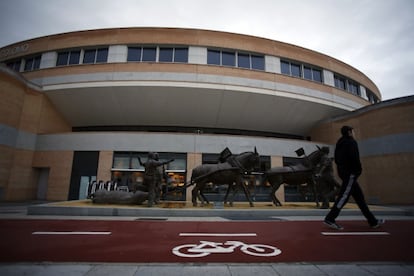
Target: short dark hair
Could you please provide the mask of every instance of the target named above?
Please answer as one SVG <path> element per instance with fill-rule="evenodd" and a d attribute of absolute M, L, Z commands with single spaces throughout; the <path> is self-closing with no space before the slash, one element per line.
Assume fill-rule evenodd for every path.
<path fill-rule="evenodd" d="M 341 132 L 342 136 L 350 136 L 348 135 L 349 131 L 353 130 L 353 127 L 345 125 L 346 126 L 344 126 L 341 128 Z"/>

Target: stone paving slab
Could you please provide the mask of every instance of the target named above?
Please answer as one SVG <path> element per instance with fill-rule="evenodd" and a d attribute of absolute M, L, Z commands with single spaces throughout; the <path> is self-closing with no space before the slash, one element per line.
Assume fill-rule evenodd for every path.
<path fill-rule="evenodd" d="M 329 210 L 323 209 L 318 209 L 310 203 L 290 205 L 279 207 L 270 206 L 264 207 L 263 206 L 246 208 L 240 207 L 218 209 L 201 207 L 197 208 L 192 207 L 186 208 L 165 208 L 155 207 L 151 208 L 139 206 L 135 207 L 131 206 L 98 205 L 88 204 L 81 201 L 75 202 L 68 202 L 54 203 L 31 205 L 27 207 L 27 215 L 34 215 L 65 216 L 113 216 L 136 217 L 232 217 L 236 219 L 238 217 L 246 219 L 260 217 L 260 216 L 271 217 L 296 216 L 325 216 Z M 379 206 L 371 206 L 373 213 L 379 216 L 404 216 L 409 215 L 405 209 Z M 354 216 L 361 215 L 361 211 L 357 208 L 355 204 L 347 204 L 346 208 L 342 209 L 341 216 Z"/>
<path fill-rule="evenodd" d="M 163 264 L 99 264 L 43 263 L 22 263 L 20 264 L 0 264 L 0 275 L 5 276 L 39 275 L 46 276 L 53 276 L 57 275 L 62 276 L 68 275 L 91 276 L 119 275 L 128 276 L 148 276 L 152 275 L 157 276 L 188 276 L 193 275 L 214 276 L 218 275 L 223 276 L 245 276 L 257 275 L 264 276 L 269 275 L 296 276 L 330 275 L 359 276 L 369 275 L 384 276 L 410 276 L 414 275 L 414 264 L 396 263 L 351 263 L 329 264 L 293 263 L 257 264 Z"/>

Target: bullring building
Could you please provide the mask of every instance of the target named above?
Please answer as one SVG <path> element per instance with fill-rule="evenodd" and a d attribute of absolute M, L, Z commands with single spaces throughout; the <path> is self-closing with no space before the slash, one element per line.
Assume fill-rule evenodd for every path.
<path fill-rule="evenodd" d="M 138 157 L 146 161 L 148 152 L 158 152 L 161 159 L 175 159 L 164 168 L 168 176 L 168 200 L 189 200 L 190 192 L 175 189 L 189 180 L 192 168 L 200 164 L 216 162 L 221 151 L 227 147 L 235 154 L 252 150 L 256 147 L 261 157 L 261 171 L 276 166 L 288 165 L 296 159 L 295 150 L 303 147 L 308 154 L 321 145 L 333 146 L 338 134 L 337 124 L 347 122 L 359 125 L 375 120 L 363 114 L 383 111 L 380 91 L 370 79 L 357 69 L 334 58 L 302 47 L 258 37 L 222 32 L 193 29 L 161 28 L 115 28 L 64 33 L 18 42 L 0 49 L 0 87 L 1 91 L 0 130 L 0 200 L 23 200 L 28 199 L 61 200 L 84 199 L 87 184 L 92 181 L 115 181 L 120 185 L 131 187 L 142 180 L 143 170 L 138 161 Z M 259 174 L 251 176 L 250 187 L 255 201 L 270 201 L 266 185 Z M 277 193 L 285 201 L 296 200 L 295 190 L 286 187 Z M 206 196 L 221 198 L 221 190 L 210 186 Z M 373 192 L 371 198 L 378 202 L 394 201 L 385 195 L 378 195 Z M 387 105 L 394 107 L 406 102 L 401 100 Z M 369 188 L 370 180 L 366 179 L 364 185 Z"/>

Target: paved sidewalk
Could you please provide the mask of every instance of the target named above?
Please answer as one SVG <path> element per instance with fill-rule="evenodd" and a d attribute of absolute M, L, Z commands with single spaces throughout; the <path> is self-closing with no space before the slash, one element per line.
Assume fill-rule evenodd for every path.
<path fill-rule="evenodd" d="M 414 275 L 414 264 L 386 263 L 360 263 L 328 264 L 292 263 L 266 264 L 138 264 L 90 264 L 68 263 L 25 263 L 21 264 L 0 264 L 0 275 L 5 276 L 17 276 L 21 275 L 42 276 L 68 275 L 91 276 L 116 275 L 129 276 L 127 275 L 144 276 L 149 275 L 160 276 L 164 275 L 173 276 L 188 276 L 192 275 L 203 276 L 227 276 L 244 275 L 248 276 L 257 275 L 257 276 L 276 275 L 288 276 L 293 275 L 320 276 L 318 275 L 356 276 L 365 275 L 370 276 L 374 275 L 383 276 L 410 276 Z"/>

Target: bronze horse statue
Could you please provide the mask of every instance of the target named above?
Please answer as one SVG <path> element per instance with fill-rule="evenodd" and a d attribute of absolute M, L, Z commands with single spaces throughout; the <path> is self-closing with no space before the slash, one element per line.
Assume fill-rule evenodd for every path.
<path fill-rule="evenodd" d="M 245 152 L 238 155 L 232 155 L 225 160 L 224 162 L 216 164 L 206 164 L 200 165 L 193 169 L 190 182 L 186 187 L 196 184 L 192 191 L 192 198 L 193 206 L 197 206 L 197 198 L 199 198 L 203 207 L 205 201 L 209 203 L 202 191 L 207 183 L 212 183 L 216 185 L 233 185 L 233 183 L 242 187 L 251 206 L 254 206 L 246 186 L 243 182 L 243 175 L 248 172 L 252 171 L 260 165 L 260 158 L 255 147 L 254 152 Z M 234 188 L 234 193 L 229 205 L 232 205 L 234 194 L 238 191 Z"/>
<path fill-rule="evenodd" d="M 305 157 L 297 164 L 291 166 L 275 167 L 270 169 L 265 172 L 265 180 L 267 180 L 271 186 L 271 193 L 270 195 L 275 206 L 282 206 L 281 202 L 277 198 L 275 194 L 276 192 L 282 184 L 295 185 L 299 186 L 300 185 L 307 184 L 309 188 L 311 188 L 315 197 L 315 202 L 319 208 L 318 193 L 316 190 L 316 186 L 315 179 L 316 170 L 319 166 L 323 156 L 327 155 L 329 152 L 329 147 L 324 147 L 322 148 L 318 147 L 318 149 L 310 154 L 311 155 Z M 303 153 L 303 149 L 300 149 L 296 152 L 302 151 Z"/>

